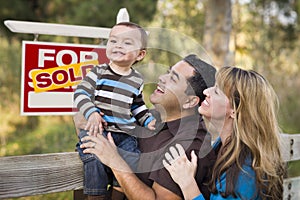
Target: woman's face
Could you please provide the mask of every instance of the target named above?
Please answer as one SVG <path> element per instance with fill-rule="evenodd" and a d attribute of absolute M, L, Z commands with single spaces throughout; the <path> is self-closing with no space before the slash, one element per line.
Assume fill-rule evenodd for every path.
<path fill-rule="evenodd" d="M 205 100 L 201 103 L 201 105 L 198 109 L 199 114 L 200 114 L 206 118 L 211 121 L 214 120 L 226 120 L 233 112 L 233 110 L 231 106 L 228 98 L 224 93 L 224 92 L 219 89 L 217 85 L 214 86 L 207 89 L 203 92 L 206 96 Z"/>

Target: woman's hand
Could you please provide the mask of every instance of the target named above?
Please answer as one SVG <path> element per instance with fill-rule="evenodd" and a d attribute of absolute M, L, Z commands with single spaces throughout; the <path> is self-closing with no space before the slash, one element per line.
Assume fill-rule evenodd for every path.
<path fill-rule="evenodd" d="M 184 194 L 187 189 L 188 188 L 193 186 L 195 194 L 199 194 L 200 192 L 195 181 L 194 177 L 196 172 L 197 166 L 197 157 L 194 151 L 191 152 L 191 161 L 189 161 L 185 153 L 184 149 L 180 144 L 176 144 L 175 147 L 170 147 L 170 154 L 169 152 L 165 153 L 165 159 L 163 160 L 163 164 L 164 166 L 170 174 L 174 181 L 179 185 L 182 190 Z M 188 192 L 187 197 L 185 194 L 186 199 L 189 195 L 195 195 Z"/>

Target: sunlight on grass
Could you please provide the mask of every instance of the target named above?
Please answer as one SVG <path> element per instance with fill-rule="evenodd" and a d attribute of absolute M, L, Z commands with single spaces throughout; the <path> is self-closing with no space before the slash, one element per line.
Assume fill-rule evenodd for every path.
<path fill-rule="evenodd" d="M 72 200 L 73 198 L 73 191 L 69 191 L 67 192 L 53 193 L 49 194 L 39 195 L 27 197 L 15 198 L 9 200 Z"/>

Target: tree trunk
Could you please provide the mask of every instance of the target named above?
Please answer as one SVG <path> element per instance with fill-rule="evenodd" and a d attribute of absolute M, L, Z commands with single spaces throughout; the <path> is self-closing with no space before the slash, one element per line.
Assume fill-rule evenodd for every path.
<path fill-rule="evenodd" d="M 229 44 L 231 31 L 232 27 L 232 23 L 231 0 L 206 0 L 206 9 L 204 38 L 203 43 L 204 43 L 204 47 L 208 53 L 214 65 L 218 68 L 233 63 L 233 60 L 229 50 Z"/>

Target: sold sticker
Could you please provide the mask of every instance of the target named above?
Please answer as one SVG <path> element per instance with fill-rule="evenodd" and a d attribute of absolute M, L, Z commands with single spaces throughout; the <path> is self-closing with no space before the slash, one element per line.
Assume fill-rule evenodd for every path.
<path fill-rule="evenodd" d="M 46 69 L 34 70 L 31 71 L 31 75 L 35 92 L 44 92 L 66 87 L 70 87 L 78 84 L 86 75 L 89 70 L 95 65 L 99 64 L 98 60 L 92 60 L 94 61 L 90 61 L 79 63 L 56 67 Z"/>

